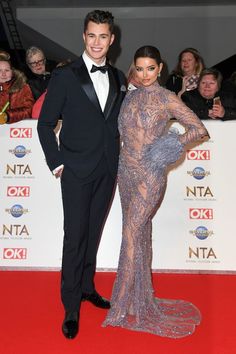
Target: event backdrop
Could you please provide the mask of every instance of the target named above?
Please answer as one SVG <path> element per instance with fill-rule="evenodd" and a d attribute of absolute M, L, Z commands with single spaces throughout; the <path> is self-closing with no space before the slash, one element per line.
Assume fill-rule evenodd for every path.
<path fill-rule="evenodd" d="M 211 272 L 236 272 L 235 241 L 234 229 L 236 192 L 234 181 L 236 170 L 234 152 L 236 148 L 235 132 L 236 122 L 206 121 L 205 123 L 211 136 L 210 140 L 188 150 L 184 160 L 169 173 L 166 195 L 161 206 L 153 220 L 153 269 L 164 271 L 198 272 L 202 271 Z M 60 269 L 63 237 L 63 217 L 60 190 L 60 181 L 53 176 L 47 166 L 38 139 L 36 126 L 37 122 L 33 120 L 26 120 L 15 124 L 0 126 L 0 269 Z M 117 268 L 121 236 L 121 211 L 118 191 L 117 190 L 103 233 L 97 259 L 97 268 L 112 270 Z M 182 129 L 177 123 L 173 124 Z"/>

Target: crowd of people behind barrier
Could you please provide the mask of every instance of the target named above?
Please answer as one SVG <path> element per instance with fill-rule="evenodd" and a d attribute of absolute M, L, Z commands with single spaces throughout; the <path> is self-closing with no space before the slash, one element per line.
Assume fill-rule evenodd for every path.
<path fill-rule="evenodd" d="M 219 119 L 223 120 L 236 119 L 236 72 L 234 71 L 229 79 L 223 80 L 222 74 L 216 69 L 212 68 L 206 68 L 203 59 L 198 50 L 191 47 L 183 49 L 179 54 L 177 63 L 175 68 L 167 78 L 164 86 L 168 89 L 174 92 L 182 99 L 184 103 L 198 115 L 200 119 Z M 31 46 L 26 51 L 25 61 L 27 70 L 23 71 L 12 67 L 10 55 L 7 51 L 0 49 L 0 124 L 12 123 L 31 118 L 38 119 L 45 96 L 53 67 L 48 68 L 48 61 L 42 49 L 35 46 Z M 133 62 L 127 72 L 127 84 L 128 90 L 136 89 L 139 85 L 138 79 L 135 76 L 135 67 Z M 69 64 L 71 60 L 67 59 L 54 66 L 61 66 Z"/>

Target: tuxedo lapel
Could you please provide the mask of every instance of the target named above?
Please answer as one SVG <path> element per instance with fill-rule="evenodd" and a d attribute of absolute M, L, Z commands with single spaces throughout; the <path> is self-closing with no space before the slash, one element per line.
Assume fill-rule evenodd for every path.
<path fill-rule="evenodd" d="M 110 66 L 109 67 L 108 71 L 109 79 L 109 91 L 107 101 L 105 106 L 104 113 L 105 119 L 107 119 L 113 108 L 115 103 L 118 96 L 119 90 L 118 81 L 117 81 L 114 69 Z"/>
<path fill-rule="evenodd" d="M 108 96 L 104 110 L 102 113 L 101 107 L 92 82 L 89 75 L 85 64 L 81 56 L 73 67 L 72 65 L 71 68 L 79 82 L 89 99 L 98 110 L 104 115 L 105 119 L 108 118 L 119 96 L 120 92 L 119 82 L 116 71 L 113 67 L 109 65 L 108 73 L 109 77 L 109 89 Z"/>
<path fill-rule="evenodd" d="M 89 99 L 97 109 L 101 112 L 101 108 L 91 79 L 88 73 L 86 66 L 82 60 L 81 58 L 81 66 L 77 66 L 75 67 L 71 66 L 71 68 L 79 82 L 81 86 L 85 92 Z"/>

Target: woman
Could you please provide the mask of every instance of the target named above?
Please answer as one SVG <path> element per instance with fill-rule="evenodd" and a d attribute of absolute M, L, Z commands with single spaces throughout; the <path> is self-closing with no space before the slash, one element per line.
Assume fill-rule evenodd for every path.
<path fill-rule="evenodd" d="M 5 55 L 1 56 L 0 54 L 0 124 L 10 123 L 14 123 L 27 118 L 31 118 L 31 113 L 34 102 L 33 96 L 30 88 L 28 84 L 26 84 L 26 78 L 23 73 L 17 70 L 13 69 L 9 60 Z"/>
<path fill-rule="evenodd" d="M 28 82 L 32 91 L 35 100 L 36 100 L 44 93 L 47 88 L 51 76 L 50 72 L 47 71 L 46 66 L 46 58 L 42 49 L 38 48 L 39 47 L 32 46 L 27 49 L 26 54 L 26 62 L 31 72 L 27 73 L 28 81 Z"/>
<path fill-rule="evenodd" d="M 222 76 L 220 72 L 213 68 L 208 69 L 204 69 L 201 74 L 199 79 L 198 88 L 194 90 L 184 93 L 181 98 L 186 105 L 197 114 L 200 119 L 212 119 L 231 120 L 236 119 L 236 101 L 235 92 L 231 89 L 226 88 L 221 89 Z"/>
<path fill-rule="evenodd" d="M 4 50 L 2 49 L 0 49 L 0 57 L 2 57 L 6 59 L 6 60 L 10 60 L 10 54 Z"/>
<path fill-rule="evenodd" d="M 37 99 L 34 104 L 32 110 L 32 118 L 37 119 L 39 118 L 42 107 L 43 104 L 46 96 L 47 90 L 47 88 Z M 67 59 L 63 61 L 59 63 L 58 63 L 56 67 L 62 67 L 71 63 L 71 60 L 69 59 Z"/>
<path fill-rule="evenodd" d="M 203 59 L 201 58 L 200 54 L 196 49 L 192 48 L 186 48 L 179 54 L 178 58 L 178 62 L 177 66 L 173 72 L 167 80 L 166 84 L 166 88 L 176 93 L 180 97 L 186 91 L 194 90 L 197 86 L 199 76 L 204 67 Z"/>
<path fill-rule="evenodd" d="M 135 66 L 134 63 L 132 63 L 129 68 L 128 72 L 126 76 L 127 76 L 127 80 L 128 88 L 129 91 L 132 90 L 136 89 L 140 85 L 137 79 Z"/>
<path fill-rule="evenodd" d="M 103 325 L 119 326 L 139 331 L 143 331 L 174 338 L 187 336 L 193 332 L 195 327 L 200 321 L 200 313 L 192 304 L 179 300 L 168 300 L 154 298 L 151 277 L 151 220 L 162 199 L 166 188 L 167 172 L 167 167 L 179 159 L 183 152 L 185 144 L 202 139 L 208 134 L 203 124 L 192 111 L 185 106 L 177 96 L 159 85 L 157 79 L 163 66 L 159 51 L 155 47 L 145 46 L 138 49 L 134 57 L 137 77 L 142 85 L 135 90 L 128 92 L 123 103 L 119 118 L 119 127 L 122 145 L 119 167 L 118 180 L 123 216 L 123 235 L 118 270 L 111 301 L 111 308 Z M 173 116 L 186 127 L 186 132 L 181 135 L 168 130 L 168 123 Z"/>

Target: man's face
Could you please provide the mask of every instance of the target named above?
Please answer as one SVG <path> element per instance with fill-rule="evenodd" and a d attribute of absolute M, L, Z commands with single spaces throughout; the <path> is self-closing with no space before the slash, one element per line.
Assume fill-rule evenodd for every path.
<path fill-rule="evenodd" d="M 108 51 L 110 46 L 113 42 L 114 40 L 114 36 L 110 31 L 109 26 L 107 23 L 101 24 L 97 24 L 91 21 L 90 21 L 84 34 L 83 33 L 83 38 L 85 45 L 85 49 L 86 53 L 95 63 L 100 64 L 103 62 L 106 57 Z"/>

